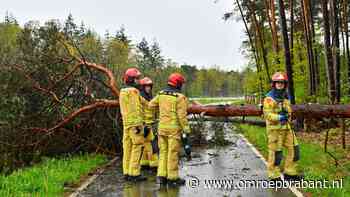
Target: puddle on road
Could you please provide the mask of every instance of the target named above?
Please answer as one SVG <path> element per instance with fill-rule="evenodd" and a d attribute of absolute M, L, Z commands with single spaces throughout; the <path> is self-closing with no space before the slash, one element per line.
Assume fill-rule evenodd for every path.
<path fill-rule="evenodd" d="M 183 157 L 180 162 L 180 176 L 186 179 L 186 185 L 181 187 L 174 188 L 165 187 L 161 188 L 156 182 L 156 174 L 148 171 L 142 172 L 148 177 L 147 181 L 139 183 L 130 183 L 123 181 L 122 177 L 121 164 L 120 160 L 114 165 L 105 170 L 94 182 L 81 192 L 79 196 L 94 197 L 110 197 L 114 196 L 133 197 L 151 197 L 155 196 L 162 197 L 195 196 L 205 197 L 206 196 L 226 196 L 259 197 L 272 196 L 284 197 L 294 196 L 289 190 L 283 189 L 276 191 L 271 189 L 255 188 L 250 188 L 244 189 L 237 186 L 242 186 L 240 180 L 266 180 L 266 168 L 263 162 L 253 153 L 249 147 L 239 136 L 232 132 L 229 126 L 225 125 L 225 139 L 233 143 L 232 145 L 224 146 L 216 146 L 204 149 L 199 147 L 193 149 L 193 157 L 191 161 L 187 161 Z M 228 180 L 227 185 L 232 187 L 220 188 L 214 188 L 214 184 L 210 189 L 210 180 Z"/>

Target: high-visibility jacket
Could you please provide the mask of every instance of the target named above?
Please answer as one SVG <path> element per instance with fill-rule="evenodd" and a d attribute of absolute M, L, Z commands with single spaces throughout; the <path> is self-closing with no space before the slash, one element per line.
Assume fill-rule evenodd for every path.
<path fill-rule="evenodd" d="M 174 89 L 169 87 L 159 92 L 155 98 L 150 101 L 149 106 L 153 108 L 159 108 L 159 120 L 158 131 L 159 135 L 172 136 L 180 139 L 181 132 L 189 133 L 191 132 L 187 118 L 187 110 L 189 103 L 187 97 Z"/>
<path fill-rule="evenodd" d="M 141 96 L 142 96 L 144 100 L 143 104 L 144 114 L 144 122 L 146 125 L 147 126 L 152 127 L 152 125 L 155 121 L 156 115 L 156 111 L 155 109 L 150 107 L 149 104 L 149 100 L 153 99 L 152 98 L 152 96 L 148 95 L 143 91 L 141 91 Z M 154 133 L 153 135 L 154 130 L 152 129 L 151 131 L 145 139 L 146 142 L 151 142 L 154 138 Z"/>
<path fill-rule="evenodd" d="M 146 125 L 150 125 L 154 123 L 155 121 L 156 115 L 156 111 L 155 109 L 150 107 L 149 105 L 149 101 L 153 98 L 152 97 L 151 95 L 147 95 L 144 91 L 141 91 L 141 95 L 144 99 L 144 103 L 143 107 L 144 111 L 144 121 Z"/>
<path fill-rule="evenodd" d="M 143 107 L 145 104 L 145 99 L 140 96 L 140 93 L 138 89 L 134 87 L 129 86 L 124 88 L 120 89 L 120 94 L 119 98 L 121 114 L 122 115 L 123 123 L 124 128 L 127 128 L 137 126 L 142 126 L 144 123 L 144 111 Z"/>
<path fill-rule="evenodd" d="M 156 113 L 155 115 L 155 110 L 153 109 L 149 106 L 149 102 L 147 100 L 146 103 L 144 110 L 144 114 L 145 120 L 144 120 L 146 125 L 150 125 L 154 123 L 155 121 Z"/>
<path fill-rule="evenodd" d="M 265 119 L 266 121 L 266 128 L 269 130 L 273 130 L 288 129 L 288 124 L 281 124 L 279 120 L 279 113 L 283 111 L 284 111 L 289 114 L 289 117 L 291 115 L 292 111 L 290 101 L 286 98 L 282 99 L 278 99 L 274 96 L 273 91 L 270 91 L 266 96 L 264 100 L 263 110 Z"/>

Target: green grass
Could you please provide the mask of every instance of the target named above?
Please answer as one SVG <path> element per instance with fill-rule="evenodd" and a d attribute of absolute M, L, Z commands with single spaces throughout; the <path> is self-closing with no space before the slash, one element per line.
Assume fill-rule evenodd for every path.
<path fill-rule="evenodd" d="M 0 196 L 63 196 L 64 192 L 64 185 L 78 183 L 82 176 L 86 175 L 100 165 L 107 162 L 107 158 L 102 155 L 93 155 L 83 154 L 85 155 L 71 156 L 63 158 L 47 158 L 41 163 L 32 167 L 20 169 L 7 176 L 0 175 Z"/>
<path fill-rule="evenodd" d="M 350 196 L 350 162 L 343 162 L 339 167 L 335 167 L 333 159 L 326 153 L 321 145 L 317 143 L 307 142 L 302 139 L 298 139 L 300 144 L 301 150 L 301 160 L 298 162 L 300 171 L 304 171 L 305 179 L 310 180 L 323 180 L 325 179 L 329 181 L 336 180 L 343 178 L 343 188 L 341 189 L 327 188 L 329 189 L 314 189 L 308 188 L 303 191 L 312 193 L 312 196 L 330 196 L 345 197 Z M 258 149 L 265 158 L 267 158 L 267 142 L 266 129 L 263 127 L 240 124 L 240 132 L 247 137 L 250 142 Z M 333 147 L 329 147 L 329 151 L 333 154 L 339 159 L 344 159 L 346 155 L 345 151 L 341 149 Z"/>
<path fill-rule="evenodd" d="M 242 98 L 242 100 L 233 100 L 229 103 L 232 105 L 238 105 L 245 104 L 245 102 Z"/>

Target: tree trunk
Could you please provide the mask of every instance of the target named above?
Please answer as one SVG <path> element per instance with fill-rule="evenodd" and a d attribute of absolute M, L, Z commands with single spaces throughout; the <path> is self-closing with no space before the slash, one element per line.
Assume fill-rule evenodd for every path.
<path fill-rule="evenodd" d="M 266 9 L 266 13 L 268 20 L 269 25 L 271 30 L 272 44 L 273 49 L 277 56 L 279 51 L 278 38 L 277 29 L 276 25 L 275 10 L 275 4 L 274 0 L 266 0 L 264 1 Z M 277 60 L 278 62 L 280 61 L 278 60 Z"/>
<path fill-rule="evenodd" d="M 350 61 L 349 38 L 348 21 L 348 16 L 349 12 L 348 1 L 346 0 L 344 0 L 344 21 L 343 19 L 344 25 L 345 38 L 345 42 L 346 48 L 345 46 L 346 54 L 347 67 L 348 73 L 348 85 L 350 86 Z M 350 87 L 348 94 L 350 95 Z"/>
<path fill-rule="evenodd" d="M 308 63 L 309 77 L 308 94 L 309 96 L 314 95 L 313 91 L 314 87 L 313 73 L 313 67 L 312 63 L 313 63 L 312 57 L 310 51 L 309 38 L 308 23 L 308 19 L 306 9 L 306 0 L 301 0 L 303 25 L 304 29 L 305 42 L 307 50 Z"/>
<path fill-rule="evenodd" d="M 321 0 L 323 17 L 324 35 L 324 40 L 326 59 L 326 65 L 328 84 L 329 100 L 331 104 L 335 103 L 336 95 L 335 88 L 334 71 L 332 55 L 332 51 L 330 41 L 330 27 L 329 20 L 328 1 L 326 0 Z"/>
<path fill-rule="evenodd" d="M 340 51 L 339 32 L 339 17 L 338 0 L 331 0 L 331 10 L 333 21 L 333 34 L 332 36 L 333 40 L 332 44 L 333 60 L 334 73 L 335 85 L 335 94 L 336 98 L 335 99 L 336 103 L 340 102 L 341 91 L 340 76 Z"/>
<path fill-rule="evenodd" d="M 309 95 L 315 95 L 316 93 L 316 68 L 314 60 L 313 43 L 314 38 L 313 37 L 311 20 L 310 5 L 310 1 L 308 0 L 303 0 L 301 1 L 303 20 L 304 26 L 305 40 L 307 48 L 308 57 L 309 71 Z"/>
<path fill-rule="evenodd" d="M 295 104 L 294 88 L 293 77 L 293 69 L 292 69 L 290 53 L 289 42 L 287 28 L 285 13 L 285 8 L 283 0 L 279 0 L 279 6 L 280 20 L 282 32 L 283 41 L 284 49 L 285 61 L 285 65 L 287 73 L 288 79 L 288 89 L 290 96 L 290 102 L 293 104 Z"/>
<path fill-rule="evenodd" d="M 255 105 L 246 105 L 242 106 L 234 105 L 192 105 L 187 110 L 188 114 L 201 114 L 205 116 L 227 117 L 232 116 L 261 116 L 263 112 L 259 106 Z M 331 105 L 309 104 L 300 104 L 296 105 L 292 105 L 292 114 L 293 118 L 301 116 L 307 118 L 313 118 L 320 119 L 333 117 L 342 118 L 350 118 L 350 105 Z"/>
<path fill-rule="evenodd" d="M 314 23 L 314 18 L 313 11 L 315 6 L 311 3 L 314 2 L 309 0 L 309 12 L 311 28 L 311 34 L 313 50 L 314 64 L 314 69 L 315 79 L 314 83 L 315 87 L 315 93 L 317 94 L 320 82 L 320 79 L 318 55 L 317 47 L 315 47 L 316 43 L 317 43 L 315 37 L 316 37 Z"/>
<path fill-rule="evenodd" d="M 268 23 L 271 31 L 272 47 L 275 52 L 275 42 L 276 44 L 275 40 L 276 41 L 274 36 L 273 33 L 272 21 L 271 17 L 270 4 L 269 0 L 264 0 L 265 12 L 267 20 L 268 18 Z"/>
<path fill-rule="evenodd" d="M 312 31 L 312 26 L 313 26 L 311 18 L 312 18 L 311 15 L 312 15 L 310 5 L 311 1 L 309 0 L 305 0 L 305 6 L 306 10 L 307 22 L 308 33 L 309 39 L 308 38 L 310 54 L 311 60 L 310 58 L 312 69 L 313 74 L 312 72 L 313 89 L 312 90 L 314 96 L 316 93 L 316 83 L 317 85 L 316 78 L 316 67 L 314 59 L 313 45 L 314 35 Z"/>
<path fill-rule="evenodd" d="M 290 8 L 290 48 L 291 64 L 294 65 L 294 0 L 290 0 L 289 4 Z M 299 131 L 303 129 L 304 127 L 304 118 L 302 117 L 297 117 L 296 131 Z"/>
<path fill-rule="evenodd" d="M 276 21 L 275 6 L 275 0 L 270 0 L 271 16 L 272 21 L 273 35 L 276 39 L 276 52 L 279 52 L 278 37 L 277 28 Z"/>
<path fill-rule="evenodd" d="M 291 54 L 290 52 L 291 60 L 292 66 L 293 64 L 293 59 L 294 45 L 293 41 L 294 37 L 293 33 L 294 35 L 294 0 L 290 0 L 290 28 L 290 46 Z"/>
<path fill-rule="evenodd" d="M 346 20 L 346 17 L 344 17 L 344 0 L 342 0 L 340 1 L 339 14 L 339 26 L 340 30 L 342 47 L 343 51 L 341 60 L 341 64 L 340 66 L 345 68 L 346 62 L 346 49 L 345 36 L 344 19 Z"/>
<path fill-rule="evenodd" d="M 262 85 L 261 70 L 260 62 L 259 61 L 257 51 L 255 50 L 256 46 L 255 48 L 252 37 L 250 32 L 245 18 L 243 12 L 242 8 L 239 2 L 239 0 L 236 0 L 236 2 L 238 6 L 242 19 L 244 23 L 245 28 L 248 35 L 249 41 L 251 48 L 252 52 L 253 52 L 256 65 L 257 72 L 259 77 L 259 86 L 260 92 L 259 92 L 261 95 L 263 91 L 264 93 L 263 85 Z M 260 95 L 259 95 L 260 97 L 262 96 Z"/>
<path fill-rule="evenodd" d="M 251 18 L 254 25 L 255 29 L 257 33 L 257 37 L 260 47 L 262 55 L 264 65 L 266 73 L 267 79 L 270 79 L 270 76 L 268 63 L 265 46 L 264 45 L 263 39 L 260 26 L 259 25 L 256 15 L 255 8 L 255 4 L 249 1 L 249 3 L 248 8 L 251 14 Z"/>

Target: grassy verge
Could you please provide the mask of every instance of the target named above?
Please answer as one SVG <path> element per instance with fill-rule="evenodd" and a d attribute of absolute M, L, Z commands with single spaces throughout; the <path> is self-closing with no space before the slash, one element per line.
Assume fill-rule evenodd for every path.
<path fill-rule="evenodd" d="M 304 192 L 313 194 L 311 196 L 334 196 L 341 197 L 350 196 L 350 162 L 347 158 L 347 152 L 341 149 L 331 146 L 329 149 L 330 152 L 343 162 L 337 168 L 334 164 L 334 160 L 326 153 L 324 151 L 323 147 L 318 143 L 316 138 L 314 142 L 307 141 L 299 138 L 299 142 L 301 147 L 301 159 L 299 162 L 299 167 L 304 173 L 306 180 L 328 180 L 331 185 L 333 180 L 338 180 L 343 179 L 343 188 L 309 188 L 303 189 Z M 242 134 L 246 136 L 251 143 L 258 149 L 265 158 L 267 158 L 267 140 L 266 131 L 263 127 L 240 124 L 239 127 Z"/>
<path fill-rule="evenodd" d="M 90 155 L 86 154 L 86 155 L 73 156 L 59 159 L 54 158 L 46 159 L 41 163 L 32 167 L 18 170 L 7 176 L 0 175 L 0 196 L 63 196 L 65 191 L 64 186 L 78 183 L 81 177 L 96 169 L 98 166 L 107 162 L 107 158 L 102 155 Z"/>

